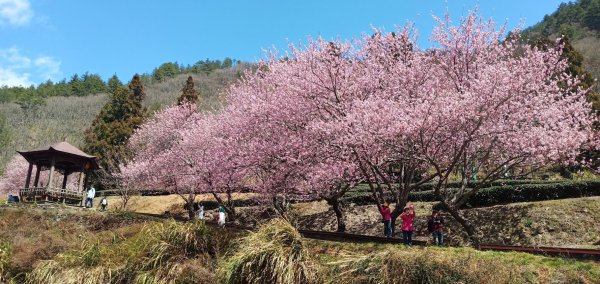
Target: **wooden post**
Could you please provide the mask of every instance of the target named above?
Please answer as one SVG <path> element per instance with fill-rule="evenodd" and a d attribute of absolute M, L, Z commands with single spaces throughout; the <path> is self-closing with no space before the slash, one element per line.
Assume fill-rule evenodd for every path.
<path fill-rule="evenodd" d="M 66 196 L 65 195 L 66 188 L 68 177 L 70 174 L 69 172 L 65 170 L 64 173 L 62 185 L 61 190 L 63 204 L 65 204 Z"/>
<path fill-rule="evenodd" d="M 25 188 L 29 188 L 30 184 L 31 174 L 32 174 L 33 164 L 31 163 L 29 163 L 28 171 L 26 180 L 25 184 Z"/>
<path fill-rule="evenodd" d="M 54 177 L 55 165 L 55 157 L 52 157 L 50 171 L 49 175 L 48 184 L 46 188 L 45 195 L 45 200 L 48 201 L 48 191 L 52 186 Z"/>
<path fill-rule="evenodd" d="M 37 188 L 39 183 L 39 179 L 40 173 L 41 168 L 40 165 L 36 165 L 36 173 L 34 181 L 34 187 L 36 187 Z"/>
<path fill-rule="evenodd" d="M 65 171 L 64 174 L 62 185 L 61 189 L 62 187 L 62 189 L 66 189 L 66 188 L 68 177 L 70 174 L 69 172 Z"/>
<path fill-rule="evenodd" d="M 79 180 L 78 188 L 79 192 L 83 194 L 81 205 L 82 207 L 85 206 L 85 196 L 86 198 L 85 189 L 84 191 L 85 187 L 84 186 L 86 174 L 84 170 L 82 169 Z"/>

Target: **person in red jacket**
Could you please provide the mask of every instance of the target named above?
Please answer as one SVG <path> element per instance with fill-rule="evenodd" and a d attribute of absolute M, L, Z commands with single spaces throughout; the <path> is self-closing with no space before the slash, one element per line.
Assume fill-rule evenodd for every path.
<path fill-rule="evenodd" d="M 392 237 L 391 219 L 391 211 L 387 202 L 385 202 L 380 209 L 380 212 L 383 218 L 384 228 L 384 234 L 387 238 Z"/>
<path fill-rule="evenodd" d="M 401 228 L 403 235 L 403 240 L 405 245 L 412 245 L 412 236 L 414 229 L 414 224 L 413 224 L 415 216 L 414 207 L 414 205 L 410 204 L 405 207 L 402 214 L 400 216 L 401 220 L 402 218 L 402 223 Z"/>

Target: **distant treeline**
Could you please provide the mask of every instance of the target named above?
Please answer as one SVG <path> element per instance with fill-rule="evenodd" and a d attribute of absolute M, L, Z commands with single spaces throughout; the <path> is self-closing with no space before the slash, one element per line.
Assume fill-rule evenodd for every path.
<path fill-rule="evenodd" d="M 551 35 L 555 35 L 562 34 L 567 36 L 571 39 L 577 39 L 584 36 L 585 30 L 583 28 L 594 31 L 600 31 L 600 0 L 579 0 L 566 3 L 561 3 L 557 10 L 553 13 L 544 17 L 543 21 L 525 30 L 526 34 L 532 33 L 535 36 L 540 36 L 547 37 Z"/>
<path fill-rule="evenodd" d="M 56 82 L 49 80 L 36 86 L 32 85 L 28 87 L 12 87 L 4 86 L 0 87 L 0 103 L 5 102 L 14 102 L 19 104 L 23 108 L 30 108 L 44 103 L 44 98 L 55 96 L 84 96 L 101 93 L 107 93 L 124 84 L 115 74 L 105 82 L 98 74 L 90 74 L 87 72 L 82 75 L 75 74 L 68 80 L 66 79 Z M 151 74 L 145 74 L 141 75 L 141 79 L 146 83 L 157 82 L 173 77 L 179 74 L 194 73 L 209 73 L 217 69 L 232 68 L 241 61 L 228 58 L 223 60 L 201 60 L 192 65 L 181 65 L 176 62 L 171 62 L 165 63 L 154 69 Z"/>

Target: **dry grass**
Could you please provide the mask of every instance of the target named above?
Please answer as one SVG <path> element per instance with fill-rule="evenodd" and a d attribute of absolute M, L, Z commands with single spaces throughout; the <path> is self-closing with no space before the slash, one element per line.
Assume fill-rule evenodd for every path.
<path fill-rule="evenodd" d="M 178 223 L 172 221 L 161 223 L 150 223 L 146 225 L 136 234 L 128 239 L 116 240 L 111 244 L 102 246 L 97 243 L 86 243 L 82 248 L 69 251 L 58 255 L 52 260 L 40 261 L 32 272 L 27 274 L 26 283 L 161 283 L 207 283 L 215 281 L 214 275 L 210 272 L 214 265 L 214 258 L 217 254 L 219 247 L 211 231 L 206 228 L 203 223 Z"/>
<path fill-rule="evenodd" d="M 137 219 L 128 213 L 104 214 L 88 210 L 57 206 L 53 209 L 27 208 L 0 208 L 0 258 L 1 282 L 26 283 L 287 283 L 597 283 L 600 278 L 600 262 L 577 261 L 518 253 L 482 252 L 467 248 L 416 248 L 393 245 L 338 243 L 303 239 L 289 223 L 281 220 L 274 220 L 235 242 L 230 241 L 238 237 L 223 229 L 209 229 L 201 223 L 154 222 L 149 219 Z"/>
<path fill-rule="evenodd" d="M 1 248 L 9 253 L 1 253 L 6 257 L 1 260 L 3 267 L 0 277 L 22 279 L 24 273 L 29 272 L 37 261 L 51 259 L 61 252 L 79 247 L 85 242 L 95 241 L 101 244 L 109 243 L 116 239 L 125 238 L 140 230 L 141 223 L 145 222 L 146 218 L 121 214 L 100 214 L 96 212 L 74 208 L 58 206 L 52 209 L 45 209 L 32 206 L 4 207 L 0 208 L 0 243 L 6 244 Z"/>
<path fill-rule="evenodd" d="M 382 245 L 339 244 L 324 242 L 311 242 L 311 249 L 318 254 L 322 254 L 321 261 L 327 263 L 329 268 L 329 279 L 336 279 L 330 283 L 495 283 L 596 283 L 600 276 L 600 263 L 579 261 L 531 255 L 523 253 L 483 252 L 468 248 L 437 248 L 433 247 L 417 248 L 407 248 L 403 246 Z"/>
<path fill-rule="evenodd" d="M 170 195 L 146 196 L 133 196 L 129 202 L 127 210 L 133 212 L 157 214 L 162 214 L 166 211 L 174 212 L 172 211 L 177 208 L 183 211 L 185 202 L 179 195 L 175 194 Z M 120 207 L 121 201 L 118 196 L 109 196 L 107 198 L 109 205 L 108 209 L 115 209 Z M 212 194 L 198 194 L 195 200 L 196 202 L 207 201 L 214 201 Z M 246 193 L 233 193 L 233 199 L 238 200 L 243 200 L 252 197 L 252 194 Z M 96 198 L 93 204 L 99 204 L 101 198 Z M 225 195 L 221 195 L 222 199 L 226 199 Z"/>
<path fill-rule="evenodd" d="M 295 228 L 286 221 L 279 219 L 275 219 L 264 225 L 258 230 L 241 239 L 233 253 L 220 264 L 219 273 L 222 283 L 265 283 L 281 284 L 304 283 L 321 283 L 319 267 L 306 248 L 303 239 Z"/>

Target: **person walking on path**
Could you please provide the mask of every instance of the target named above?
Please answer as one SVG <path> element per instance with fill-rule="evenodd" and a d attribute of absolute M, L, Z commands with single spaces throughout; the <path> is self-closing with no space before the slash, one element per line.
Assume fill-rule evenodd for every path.
<path fill-rule="evenodd" d="M 86 199 L 84 207 L 88 208 L 87 207 L 88 203 L 90 208 L 93 208 L 93 200 L 95 196 L 96 191 L 94 187 L 92 185 L 87 192 L 86 197 Z"/>
<path fill-rule="evenodd" d="M 198 214 L 198 219 L 200 220 L 204 220 L 205 218 L 204 206 L 200 205 L 199 207 Z"/>
<path fill-rule="evenodd" d="M 107 207 L 108 203 L 106 198 L 107 197 L 103 196 L 100 204 L 101 206 L 101 211 L 105 211 Z"/>
<path fill-rule="evenodd" d="M 444 222 L 443 218 L 439 215 L 439 211 L 437 210 L 433 210 L 432 212 L 432 216 L 429 218 L 428 223 L 428 231 L 432 234 L 433 240 L 433 244 L 438 246 L 442 246 L 444 244 L 443 239 L 443 230 Z"/>
<path fill-rule="evenodd" d="M 392 237 L 391 216 L 391 211 L 387 202 L 385 202 L 380 209 L 380 213 L 381 213 L 383 219 L 384 229 L 384 235 L 389 238 Z"/>
<path fill-rule="evenodd" d="M 410 204 L 405 207 L 402 214 L 400 216 L 401 220 L 402 218 L 402 223 L 401 228 L 403 235 L 403 240 L 405 245 L 412 245 L 412 236 L 414 229 L 414 217 L 415 219 L 414 205 Z"/>
<path fill-rule="evenodd" d="M 220 226 L 224 226 L 226 221 L 226 219 L 225 210 L 223 206 L 219 206 L 218 221 L 218 225 Z"/>

